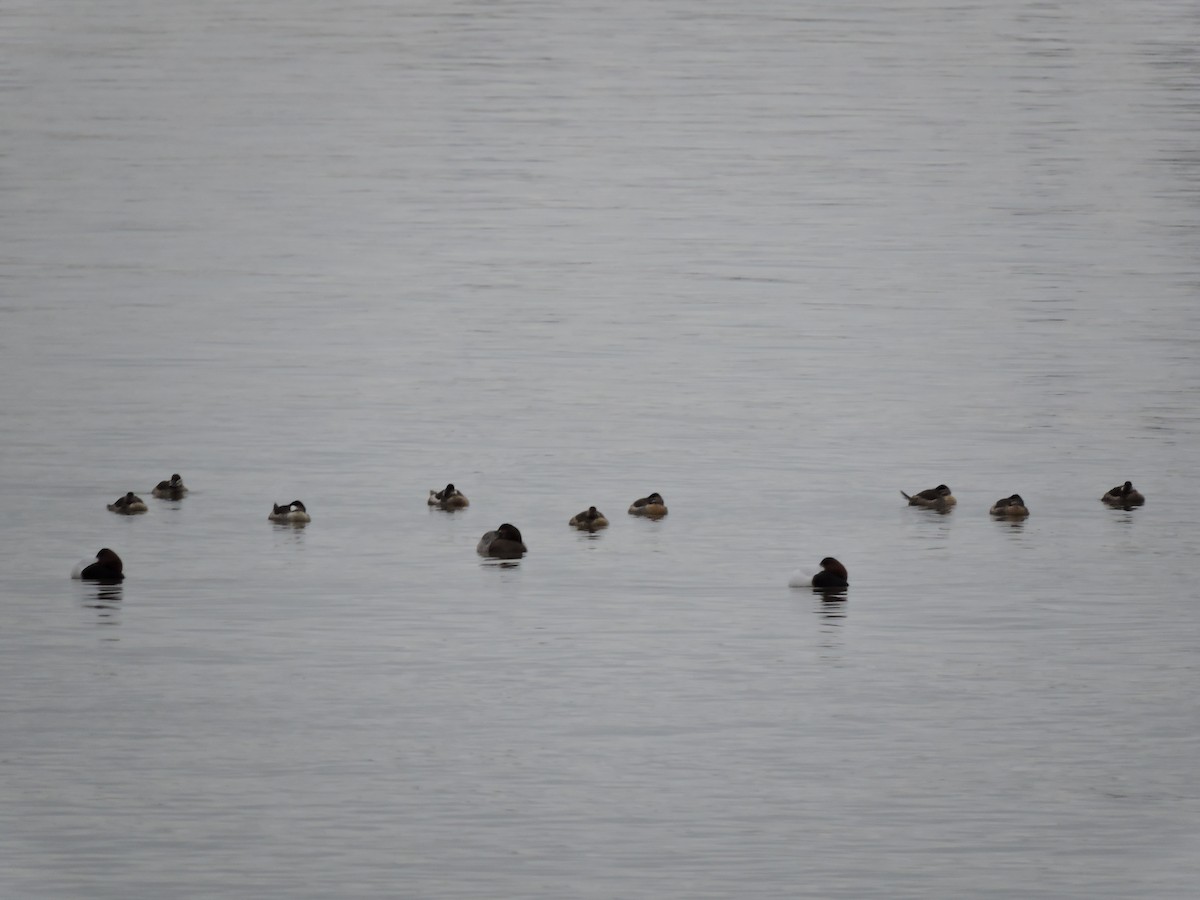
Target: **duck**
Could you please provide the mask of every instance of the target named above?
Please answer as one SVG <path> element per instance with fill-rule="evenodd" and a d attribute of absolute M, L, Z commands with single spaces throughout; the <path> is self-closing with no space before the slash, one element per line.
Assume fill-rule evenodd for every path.
<path fill-rule="evenodd" d="M 139 497 L 132 492 L 128 493 L 111 504 L 106 505 L 108 510 L 114 512 L 125 515 L 129 515 L 147 512 L 148 508 L 143 499 Z"/>
<path fill-rule="evenodd" d="M 821 571 L 810 575 L 811 570 L 794 572 L 789 581 L 789 587 L 810 587 L 821 590 L 843 589 L 848 587 L 848 573 L 844 565 L 834 557 L 825 557 L 820 562 Z"/>
<path fill-rule="evenodd" d="M 169 480 L 160 481 L 153 490 L 153 496 L 160 498 L 178 499 L 188 492 L 187 487 L 183 484 L 180 474 L 174 473 Z"/>
<path fill-rule="evenodd" d="M 656 492 L 645 497 L 635 500 L 628 509 L 628 514 L 655 518 L 659 518 L 666 515 L 668 511 L 662 496 Z"/>
<path fill-rule="evenodd" d="M 294 500 L 290 504 L 284 505 L 273 504 L 273 512 L 267 517 L 271 521 L 298 524 L 309 523 L 311 519 L 302 501 Z"/>
<path fill-rule="evenodd" d="M 603 513 L 599 512 L 595 506 L 588 507 L 588 509 L 577 514 L 570 519 L 568 524 L 582 530 L 594 531 L 597 529 L 606 527 L 610 524 Z"/>
<path fill-rule="evenodd" d="M 98 581 L 106 583 L 120 582 L 124 577 L 122 560 L 114 551 L 108 548 L 103 548 L 98 551 L 94 560 L 85 560 L 79 563 L 71 573 L 71 577 L 75 579 Z"/>
<path fill-rule="evenodd" d="M 912 495 L 899 491 L 911 506 L 919 506 L 925 508 L 940 510 L 945 510 L 957 503 L 956 499 L 952 494 L 951 490 L 946 484 L 940 484 L 933 488 L 920 491 Z"/>
<path fill-rule="evenodd" d="M 991 515 L 1012 518 L 1016 518 L 1028 516 L 1030 512 L 1020 494 L 1014 494 L 1009 497 L 1000 499 L 995 502 L 989 511 Z"/>
<path fill-rule="evenodd" d="M 508 523 L 503 523 L 496 530 L 486 532 L 481 538 L 477 545 L 477 551 L 481 556 L 505 559 L 519 559 L 528 551 L 520 532 L 516 527 Z"/>
<path fill-rule="evenodd" d="M 1126 481 L 1123 485 L 1114 487 L 1103 495 L 1102 501 L 1111 505 L 1124 507 L 1137 506 L 1145 503 L 1145 497 L 1133 487 L 1131 481 Z"/>
<path fill-rule="evenodd" d="M 430 490 L 427 502 L 428 506 L 436 506 L 444 510 L 460 509 L 469 506 L 469 499 L 450 482 L 442 491 Z"/>

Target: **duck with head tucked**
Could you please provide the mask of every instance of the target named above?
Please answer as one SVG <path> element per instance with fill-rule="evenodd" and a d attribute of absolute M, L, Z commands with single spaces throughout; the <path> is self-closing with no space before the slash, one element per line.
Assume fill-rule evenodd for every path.
<path fill-rule="evenodd" d="M 108 510 L 119 514 L 130 515 L 142 513 L 146 512 L 148 508 L 144 501 L 132 492 L 128 493 L 111 504 L 106 505 Z"/>
<path fill-rule="evenodd" d="M 632 515 L 643 516 L 651 518 L 660 518 L 666 515 L 668 511 L 662 496 L 656 492 L 633 501 L 627 512 Z"/>
<path fill-rule="evenodd" d="M 270 521 L 295 524 L 304 524 L 312 521 L 302 501 L 295 500 L 286 505 L 273 504 L 273 512 L 267 517 Z"/>
<path fill-rule="evenodd" d="M 430 490 L 427 502 L 428 506 L 436 506 L 441 509 L 448 510 L 460 509 L 469 506 L 468 498 L 450 482 L 442 491 Z"/>
<path fill-rule="evenodd" d="M 918 506 L 941 511 L 945 511 L 956 504 L 956 499 L 952 494 L 950 488 L 944 484 L 940 484 L 934 488 L 923 490 L 911 495 L 901 491 L 900 492 L 910 506 Z"/>
<path fill-rule="evenodd" d="M 601 528 L 607 527 L 609 523 L 608 519 L 594 506 L 588 507 L 588 509 L 577 514 L 570 519 L 568 524 L 581 530 L 594 531 Z"/>
<path fill-rule="evenodd" d="M 848 587 L 848 573 L 844 565 L 834 557 L 824 557 L 820 563 L 821 571 L 811 575 L 811 569 L 807 571 L 799 570 L 793 573 L 788 583 L 790 587 L 811 587 L 816 590 L 833 591 L 844 589 Z"/>
<path fill-rule="evenodd" d="M 516 527 L 508 523 L 503 523 L 496 530 L 487 532 L 483 535 L 477 545 L 477 553 L 482 556 L 503 559 L 519 559 L 528 551 L 520 532 Z"/>
<path fill-rule="evenodd" d="M 1030 511 L 1019 494 L 1014 494 L 1009 497 L 1000 499 L 995 502 L 989 511 L 991 515 L 1009 518 L 1022 518 L 1028 516 Z"/>
<path fill-rule="evenodd" d="M 94 560 L 86 560 L 78 564 L 72 572 L 72 578 L 84 580 L 98 581 L 104 583 L 116 583 L 124 579 L 122 559 L 110 548 L 104 548 L 98 551 Z"/>
<path fill-rule="evenodd" d="M 1145 497 L 1133 487 L 1131 481 L 1126 481 L 1123 485 L 1114 487 L 1103 495 L 1102 501 L 1112 506 L 1123 507 L 1139 506 L 1145 503 Z"/>
<path fill-rule="evenodd" d="M 160 481 L 153 490 L 153 496 L 158 498 L 175 499 L 179 499 L 189 491 L 183 483 L 180 474 L 174 473 L 169 480 Z"/>

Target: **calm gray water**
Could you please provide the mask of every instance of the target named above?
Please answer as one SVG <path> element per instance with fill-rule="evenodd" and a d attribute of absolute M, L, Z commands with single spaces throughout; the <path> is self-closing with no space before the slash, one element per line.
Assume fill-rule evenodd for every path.
<path fill-rule="evenodd" d="M 1200 608 L 1196 599 L 1200 457 L 1200 15 L 1192 2 L 550 2 L 11 2 L 0 19 L 0 379 L 0 593 L 0 895 L 17 898 L 729 898 L 1193 897 L 1200 874 Z M 845 561 L 853 584 L 844 603 L 787 588 L 789 573 L 828 554 Z M 474 542 L 504 520 L 520 526 L 531 553 L 515 567 L 480 561 Z M 115 590 L 68 580 L 72 565 L 105 545 L 124 557 L 129 578 Z M 960 500 L 948 517 L 906 507 L 898 495 L 946 481 Z M 1098 496 L 1128 477 L 1150 498 L 1133 512 L 1103 508 Z M 1023 525 L 989 520 L 990 502 L 1019 491 L 1034 511 Z M 452 480 L 473 502 L 461 513 L 429 512 L 424 496 Z M 269 524 L 270 505 L 302 498 L 314 520 L 303 530 Z M 625 516 L 630 501 L 657 489 L 672 509 L 660 523 Z M 576 534 L 565 521 L 592 503 L 614 520 L 606 533 Z M 178 471 L 193 491 L 181 502 L 150 499 L 149 488 Z M 147 515 L 122 519 L 104 507 L 129 489 L 148 498 Z"/>

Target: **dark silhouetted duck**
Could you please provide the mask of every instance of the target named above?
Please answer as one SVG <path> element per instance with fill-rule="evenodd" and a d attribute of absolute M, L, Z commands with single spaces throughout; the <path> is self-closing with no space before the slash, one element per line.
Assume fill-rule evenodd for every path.
<path fill-rule="evenodd" d="M 153 490 L 153 496 L 160 498 L 178 499 L 188 492 L 187 488 L 183 483 L 180 475 L 177 473 L 172 475 L 169 480 L 159 482 Z"/>
<path fill-rule="evenodd" d="M 957 503 L 956 498 L 952 495 L 951 490 L 947 485 L 941 484 L 933 488 L 924 490 L 912 495 L 899 491 L 911 506 L 918 506 L 938 510 L 945 510 Z"/>
<path fill-rule="evenodd" d="M 304 504 L 298 500 L 294 500 L 290 504 L 284 505 L 273 504 L 273 511 L 268 517 L 270 521 L 298 524 L 309 523 L 311 519 Z"/>
<path fill-rule="evenodd" d="M 848 573 L 844 565 L 834 558 L 826 557 L 820 561 L 821 570 L 814 574 L 809 570 L 799 570 L 793 573 L 788 582 L 790 587 L 810 587 L 823 590 L 840 589 L 848 587 Z"/>
<path fill-rule="evenodd" d="M 427 505 L 436 506 L 444 510 L 460 509 L 469 506 L 469 499 L 450 482 L 442 491 L 430 490 Z"/>
<path fill-rule="evenodd" d="M 523 541 L 520 531 L 513 525 L 504 522 L 496 530 L 487 532 L 483 535 L 477 545 L 477 552 L 483 556 L 504 559 L 519 559 L 527 552 L 527 548 Z"/>
<path fill-rule="evenodd" d="M 126 495 L 120 498 L 113 503 L 107 505 L 107 510 L 125 515 L 137 514 L 146 512 L 148 508 L 144 501 L 132 492 L 128 492 Z"/>
<path fill-rule="evenodd" d="M 108 548 L 104 548 L 98 551 L 94 560 L 86 560 L 78 564 L 72 572 L 72 578 L 110 583 L 118 582 L 124 579 L 123 563 L 119 556 L 112 550 Z"/>
<path fill-rule="evenodd" d="M 654 518 L 659 518 L 666 515 L 668 510 L 661 495 L 656 492 L 645 497 L 635 500 L 628 510 L 629 514 Z"/>
<path fill-rule="evenodd" d="M 1009 497 L 997 500 L 989 511 L 991 515 L 1002 517 L 1017 518 L 1028 516 L 1030 512 L 1020 494 L 1014 494 Z"/>
<path fill-rule="evenodd" d="M 1131 481 L 1126 481 L 1123 485 L 1114 487 L 1103 495 L 1102 501 L 1113 506 L 1126 507 L 1138 506 L 1145 503 L 1145 497 L 1133 487 Z"/>
<path fill-rule="evenodd" d="M 577 514 L 570 519 L 568 524 L 579 529 L 584 530 L 593 531 L 597 529 L 606 527 L 610 524 L 607 519 L 595 506 L 588 507 L 588 509 Z"/>

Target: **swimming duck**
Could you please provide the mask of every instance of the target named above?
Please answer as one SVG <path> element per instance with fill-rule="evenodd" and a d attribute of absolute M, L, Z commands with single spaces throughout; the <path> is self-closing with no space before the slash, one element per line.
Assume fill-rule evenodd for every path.
<path fill-rule="evenodd" d="M 144 501 L 132 492 L 128 493 L 111 504 L 106 505 L 108 510 L 117 513 L 127 515 L 142 513 L 146 512 L 148 508 Z"/>
<path fill-rule="evenodd" d="M 912 495 L 899 491 L 907 501 L 909 505 L 939 510 L 944 510 L 956 504 L 956 498 L 952 495 L 951 490 L 947 485 L 941 484 L 933 488 L 924 490 Z"/>
<path fill-rule="evenodd" d="M 430 490 L 427 505 L 436 506 L 444 510 L 450 510 L 464 508 L 469 505 L 469 499 L 450 483 L 441 491 Z"/>
<path fill-rule="evenodd" d="M 108 548 L 104 548 L 98 551 L 94 560 L 86 560 L 78 564 L 72 572 L 71 577 L 75 579 L 99 581 L 106 583 L 120 582 L 124 577 L 122 560 L 114 551 Z"/>
<path fill-rule="evenodd" d="M 824 590 L 848 588 L 848 574 L 844 565 L 834 558 L 826 557 L 820 561 L 821 570 L 814 575 L 807 571 L 800 570 L 794 573 L 789 580 L 789 587 L 811 587 Z"/>
<path fill-rule="evenodd" d="M 584 530 L 593 531 L 597 529 L 607 527 L 609 523 L 607 519 L 594 505 L 572 517 L 569 521 L 568 525 Z"/>
<path fill-rule="evenodd" d="M 645 497 L 635 500 L 628 510 L 628 514 L 655 518 L 659 518 L 666 515 L 668 510 L 661 495 L 656 492 Z"/>
<path fill-rule="evenodd" d="M 273 504 L 273 512 L 267 517 L 271 521 L 297 524 L 308 523 L 311 519 L 304 504 L 298 500 L 294 500 L 290 504 L 284 505 Z"/>
<path fill-rule="evenodd" d="M 1146 498 L 1133 487 L 1130 481 L 1126 481 L 1123 485 L 1114 487 L 1103 495 L 1102 501 L 1111 505 L 1125 507 L 1135 506 L 1144 504 Z"/>
<path fill-rule="evenodd" d="M 477 544 L 477 552 L 482 556 L 504 559 L 519 559 L 527 552 L 527 548 L 523 541 L 520 531 L 513 525 L 504 522 L 496 530 L 485 533 Z"/>
<path fill-rule="evenodd" d="M 171 476 L 170 480 L 159 482 L 153 490 L 153 496 L 160 498 L 178 499 L 188 492 L 187 487 L 183 484 L 180 474 L 176 473 Z"/>
<path fill-rule="evenodd" d="M 1009 497 L 997 500 L 989 511 L 991 515 L 1012 518 L 1024 517 L 1029 515 L 1029 510 L 1019 494 L 1014 494 Z"/>

